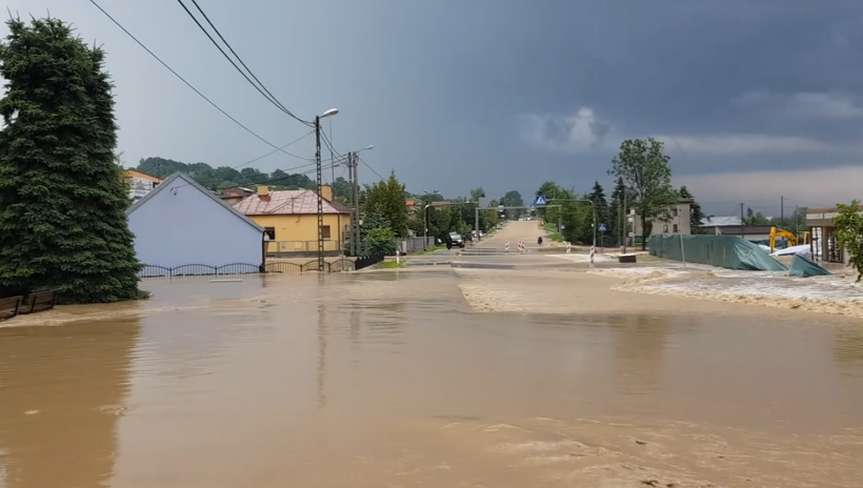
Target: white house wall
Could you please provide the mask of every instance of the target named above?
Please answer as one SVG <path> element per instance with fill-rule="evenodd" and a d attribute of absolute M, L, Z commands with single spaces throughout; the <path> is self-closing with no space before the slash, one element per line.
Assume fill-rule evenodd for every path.
<path fill-rule="evenodd" d="M 139 261 L 144 264 L 171 267 L 187 264 L 203 264 L 215 266 L 234 263 L 262 264 L 262 234 L 229 210 L 181 178 L 177 178 L 143 204 L 129 215 L 129 226 L 135 237 L 134 245 Z"/>

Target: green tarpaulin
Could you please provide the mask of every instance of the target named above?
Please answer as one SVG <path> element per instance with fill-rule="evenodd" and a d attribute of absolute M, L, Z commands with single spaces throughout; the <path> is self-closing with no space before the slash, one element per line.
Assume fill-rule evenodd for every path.
<path fill-rule="evenodd" d="M 831 273 L 826 269 L 801 255 L 794 255 L 789 271 L 789 275 L 800 277 L 807 277 L 825 275 L 830 275 Z"/>
<path fill-rule="evenodd" d="M 648 243 L 650 254 L 660 257 L 680 261 L 705 264 L 731 269 L 773 271 L 783 271 L 787 268 L 757 245 L 736 236 L 693 235 L 687 236 L 675 235 L 651 236 Z"/>

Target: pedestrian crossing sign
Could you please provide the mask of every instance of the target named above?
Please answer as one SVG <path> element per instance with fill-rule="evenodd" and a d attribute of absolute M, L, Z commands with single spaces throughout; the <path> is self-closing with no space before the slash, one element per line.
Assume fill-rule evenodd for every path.
<path fill-rule="evenodd" d="M 542 195 L 538 195 L 535 201 L 535 205 L 538 206 L 543 206 L 547 204 L 547 202 L 544 196 Z"/>

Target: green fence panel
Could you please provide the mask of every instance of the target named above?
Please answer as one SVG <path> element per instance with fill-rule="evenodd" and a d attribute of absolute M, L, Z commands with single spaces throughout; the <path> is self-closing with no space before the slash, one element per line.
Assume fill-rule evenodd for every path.
<path fill-rule="evenodd" d="M 828 275 L 832 274 L 828 270 L 806 258 L 799 255 L 794 255 L 789 271 L 789 275 L 800 277 L 808 277 L 815 276 Z"/>
<path fill-rule="evenodd" d="M 650 237 L 648 244 L 650 254 L 659 257 L 680 261 L 704 264 L 731 269 L 773 271 L 783 271 L 787 268 L 757 245 L 736 236 L 719 236 L 697 235 L 684 236 L 678 235 L 659 235 Z"/>

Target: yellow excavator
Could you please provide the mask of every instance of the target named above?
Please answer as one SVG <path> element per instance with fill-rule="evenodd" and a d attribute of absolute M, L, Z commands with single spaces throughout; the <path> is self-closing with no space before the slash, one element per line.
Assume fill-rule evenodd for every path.
<path fill-rule="evenodd" d="M 769 245 L 771 253 L 775 251 L 777 239 L 782 238 L 786 239 L 788 242 L 788 247 L 795 246 L 798 244 L 798 236 L 789 231 L 772 225 L 769 236 Z M 804 232 L 802 238 L 802 244 L 808 244 L 808 232 Z"/>

